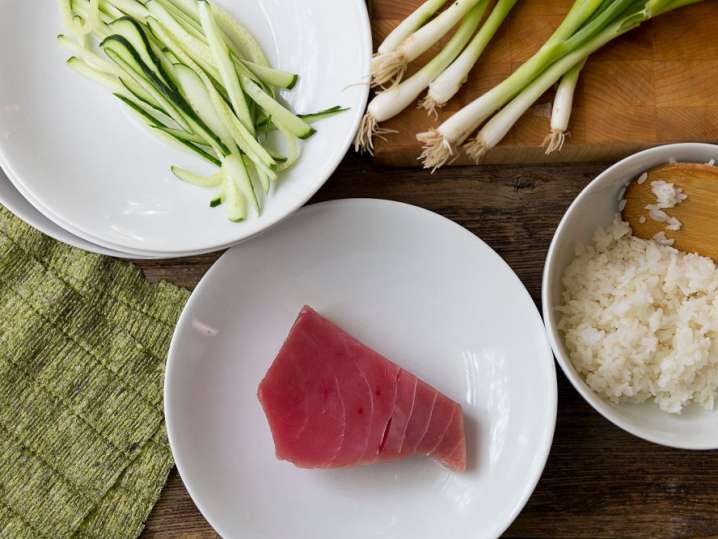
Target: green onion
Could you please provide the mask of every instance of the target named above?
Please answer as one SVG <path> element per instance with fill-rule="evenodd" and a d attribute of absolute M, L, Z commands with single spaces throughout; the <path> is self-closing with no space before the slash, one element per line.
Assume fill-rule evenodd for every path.
<path fill-rule="evenodd" d="M 468 12 L 482 0 L 456 0 L 452 5 L 442 12 L 434 19 L 404 39 L 395 49 L 377 56 L 372 61 L 372 85 L 377 86 L 383 86 L 389 84 L 398 84 L 405 72 L 409 63 L 413 61 L 435 44 L 466 16 Z"/>
<path fill-rule="evenodd" d="M 436 109 L 445 105 L 450 99 L 454 97 L 469 77 L 470 72 L 518 0 L 498 0 L 492 12 L 480 30 L 459 57 L 437 78 L 431 83 L 428 94 L 422 105 L 430 114 L 436 116 Z"/>
<path fill-rule="evenodd" d="M 491 118 L 474 140 L 465 146 L 473 160 L 480 160 L 486 151 L 498 143 L 524 112 L 547 90 L 571 69 L 605 44 L 652 17 L 701 0 L 577 0 L 559 27 L 535 55 L 516 70 L 509 78 L 462 109 L 435 129 L 416 136 L 425 147 L 420 157 L 426 168 L 435 169 L 442 166 L 456 154 L 458 145 L 462 143 L 487 120 Z"/>
<path fill-rule="evenodd" d="M 488 0 L 480 0 L 467 15 L 455 33 L 439 54 L 414 75 L 408 79 L 378 94 L 369 105 L 354 142 L 356 151 L 366 151 L 373 152 L 373 139 L 375 135 L 383 136 L 390 131 L 379 129 L 378 124 L 392 118 L 408 107 L 451 62 L 458 56 L 474 34 L 488 5 Z"/>
<path fill-rule="evenodd" d="M 378 48 L 376 52 L 380 55 L 395 51 L 400 46 L 403 41 L 422 26 L 445 4 L 447 0 L 427 0 L 411 14 L 406 18 L 389 34 Z"/>
<path fill-rule="evenodd" d="M 583 60 L 564 75 L 557 89 L 553 104 L 551 123 L 551 132 L 546 138 L 543 145 L 546 147 L 546 155 L 559 151 L 563 148 L 566 138 L 573 106 L 574 96 L 580 73 L 587 60 Z"/>
<path fill-rule="evenodd" d="M 416 136 L 425 147 L 421 157 L 425 167 L 434 169 L 443 165 L 456 154 L 456 147 L 463 142 L 474 131 L 495 112 L 517 95 L 556 59 L 563 50 L 561 46 L 563 42 L 571 37 L 603 4 L 605 0 L 576 0 L 567 16 L 549 39 L 534 56 L 517 69 L 513 74 L 496 87 L 481 96 L 452 116 L 436 129 Z"/>
<path fill-rule="evenodd" d="M 525 112 L 549 89 L 571 70 L 582 63 L 585 59 L 608 43 L 637 27 L 646 21 L 656 16 L 701 0 L 651 0 L 647 2 L 634 2 L 620 14 L 614 17 L 612 22 L 601 29 L 598 34 L 588 39 L 582 37 L 580 46 L 550 66 L 504 108 L 487 122 L 473 140 L 466 144 L 465 149 L 470 158 L 477 162 L 481 160 L 487 151 L 496 146 Z M 615 0 L 616 4 L 622 0 Z M 593 20 L 600 20 L 600 16 Z"/>

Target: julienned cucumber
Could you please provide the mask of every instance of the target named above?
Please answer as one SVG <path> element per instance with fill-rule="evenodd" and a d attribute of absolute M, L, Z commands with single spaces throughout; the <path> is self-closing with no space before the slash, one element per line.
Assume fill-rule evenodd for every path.
<path fill-rule="evenodd" d="M 101 46 L 106 53 L 121 66 L 128 67 L 135 79 L 146 89 L 150 88 L 155 90 L 150 94 L 157 100 L 167 105 L 167 109 L 174 118 L 178 115 L 188 124 L 192 130 L 203 136 L 210 145 L 224 155 L 228 154 L 229 150 L 219 138 L 204 123 L 194 112 L 191 107 L 180 94 L 177 89 L 162 81 L 155 75 L 155 70 L 145 64 L 138 53 L 126 39 L 119 35 L 113 35 L 103 41 Z"/>
<path fill-rule="evenodd" d="M 138 23 L 129 17 L 123 17 L 114 21 L 108 25 L 113 34 L 124 37 L 129 42 L 140 57 L 146 66 L 150 68 L 158 78 L 167 84 L 171 84 L 171 80 L 162 67 L 157 57 L 153 52 L 149 42 Z"/>
<path fill-rule="evenodd" d="M 58 37 L 58 43 L 71 52 L 68 67 L 109 89 L 136 118 L 156 135 L 218 167 L 218 171 L 206 177 L 178 167 L 170 168 L 179 179 L 199 187 L 217 189 L 210 206 L 224 205 L 230 220 L 241 221 L 247 218 L 250 205 L 259 213 L 279 172 L 292 166 L 299 157 L 299 139 L 309 138 L 316 130 L 309 124 L 346 110 L 337 106 L 304 116 L 295 114 L 278 101 L 275 91 L 295 87 L 299 76 L 272 67 L 257 42 L 247 29 L 230 17 L 227 12 L 205 0 L 59 0 L 67 33 Z M 265 133 L 275 127 L 287 141 L 287 157 L 268 146 Z M 94 44 L 105 54 L 96 53 Z"/>

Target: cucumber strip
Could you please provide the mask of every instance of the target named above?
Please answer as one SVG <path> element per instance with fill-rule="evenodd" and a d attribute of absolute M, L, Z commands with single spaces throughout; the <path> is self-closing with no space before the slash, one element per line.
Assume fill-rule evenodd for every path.
<path fill-rule="evenodd" d="M 170 88 L 155 76 L 153 71 L 144 65 L 140 57 L 129 42 L 121 36 L 113 35 L 106 39 L 101 46 L 107 55 L 127 71 L 134 80 L 165 108 L 176 122 L 188 131 L 194 132 L 202 136 L 219 156 L 228 154 L 229 151 L 219 138 L 204 123 L 194 112 L 190 106 L 176 89 Z"/>
<path fill-rule="evenodd" d="M 150 16 L 147 20 L 147 24 L 157 40 L 167 43 L 171 40 L 173 44 L 173 50 L 181 49 L 187 55 L 216 81 L 223 81 L 222 72 L 216 67 L 214 57 L 203 36 L 201 40 L 196 39 L 181 31 L 175 24 L 170 28 L 160 20 Z M 266 75 L 275 82 L 275 86 L 280 87 L 284 84 L 289 85 L 298 78 L 292 74 L 269 68 L 263 68 Z M 230 55 L 236 69 L 259 83 L 264 83 L 260 78 L 244 65 L 234 52 L 230 50 Z M 217 82 L 216 86 L 223 96 L 229 99 L 228 89 Z M 160 8 L 154 8 L 156 12 Z M 187 63 L 184 59 L 183 63 Z"/>
<path fill-rule="evenodd" d="M 294 88 L 299 78 L 297 74 L 291 73 L 248 61 L 244 61 L 234 56 L 233 60 L 241 62 L 261 81 L 271 86 L 288 90 Z"/>
<path fill-rule="evenodd" d="M 269 169 L 276 164 L 274 160 L 268 152 L 249 132 L 232 112 L 227 104 L 219 98 L 218 94 L 213 94 L 210 90 L 210 97 L 215 108 L 229 130 L 234 140 L 242 151 L 248 155 L 261 168 Z"/>
<path fill-rule="evenodd" d="M 78 19 L 78 26 L 84 27 L 86 23 L 84 22 L 90 17 L 89 4 L 89 0 L 72 0 L 73 11 L 76 12 L 75 18 Z M 100 13 L 100 19 L 91 32 L 95 34 L 102 39 L 110 34 L 107 23 L 112 21 L 114 18 L 103 13 Z M 78 36 L 84 38 L 88 38 L 92 34 L 90 33 Z"/>
<path fill-rule="evenodd" d="M 265 192 L 263 183 L 260 174 L 261 174 L 256 168 L 252 160 L 247 155 L 242 155 L 241 157 L 251 184 L 253 194 L 256 200 L 256 206 L 260 214 L 264 204 L 264 198 Z"/>
<path fill-rule="evenodd" d="M 351 110 L 347 107 L 335 106 L 324 110 L 313 113 L 305 114 L 298 114 L 297 116 L 310 123 L 323 120 L 331 117 L 346 111 Z"/>
<path fill-rule="evenodd" d="M 165 8 L 162 4 L 155 0 L 149 0 L 146 5 L 152 16 L 166 28 L 192 57 L 201 60 L 202 63 L 213 64 L 214 60 L 213 56 L 208 45 L 185 30 L 182 26 Z"/>
<path fill-rule="evenodd" d="M 105 0 L 125 14 L 140 20 L 144 21 L 149 14 L 149 13 L 143 4 L 135 0 Z"/>
<path fill-rule="evenodd" d="M 89 49 L 79 45 L 73 40 L 61 34 L 57 36 L 58 43 L 72 54 L 82 60 L 92 68 L 118 77 L 122 74 L 122 70 L 115 65 L 96 54 Z"/>
<path fill-rule="evenodd" d="M 78 25 L 75 19 L 75 15 L 72 8 L 72 0 L 59 0 L 59 5 L 63 21 L 63 25 L 68 33 L 75 35 L 80 34 L 81 26 Z"/>
<path fill-rule="evenodd" d="M 249 97 L 263 109 L 266 113 L 272 117 L 272 121 L 279 127 L 280 125 L 299 139 L 306 139 L 312 136 L 316 131 L 313 127 L 287 109 L 269 95 L 264 92 L 257 84 L 246 76 L 241 76 L 242 86 Z"/>
<path fill-rule="evenodd" d="M 179 145 L 182 149 L 186 150 L 188 149 L 215 166 L 221 166 L 221 161 L 209 153 L 193 143 L 181 138 L 178 138 L 166 128 L 161 126 L 149 126 L 155 134 L 166 141 L 171 142 L 174 146 Z"/>
<path fill-rule="evenodd" d="M 249 30 L 233 18 L 228 12 L 212 2 L 211 10 L 218 26 L 226 37 L 228 46 L 238 52 L 238 57 L 243 60 L 247 60 L 259 65 L 266 67 L 271 67 L 271 66 L 261 46 Z M 191 19 L 199 20 L 199 8 L 197 0 L 168 0 Z"/>
<path fill-rule="evenodd" d="M 197 19 L 188 15 L 169 0 L 155 0 L 162 5 L 177 22 L 179 24 L 188 32 L 198 39 L 203 40 L 205 39 L 201 25 Z"/>
<path fill-rule="evenodd" d="M 232 154 L 225 159 L 222 163 L 222 171 L 229 181 L 228 183 L 238 188 L 241 193 L 244 197 L 242 198 L 251 200 L 256 210 L 259 211 L 259 202 L 250 178 L 241 156 L 236 154 Z M 227 204 L 230 209 L 232 206 L 230 188 L 227 191 Z"/>
<path fill-rule="evenodd" d="M 145 65 L 152 70 L 159 79 L 166 83 L 170 83 L 171 81 L 160 65 L 160 61 L 156 56 L 148 39 L 140 25 L 133 19 L 129 17 L 123 17 L 112 22 L 109 27 L 113 34 L 124 37 L 131 45 L 138 54 Z"/>
<path fill-rule="evenodd" d="M 143 109 L 141 105 L 124 96 L 119 94 L 114 94 L 127 108 L 132 113 L 141 121 L 147 125 L 153 133 L 163 140 L 181 148 L 186 150 L 188 149 L 209 162 L 217 166 L 221 165 L 220 161 L 201 148 L 191 142 L 175 135 L 175 130 L 171 130 L 166 127 L 156 118 Z"/>
<path fill-rule="evenodd" d="M 140 86 L 130 79 L 123 73 L 120 77 L 119 81 L 129 94 L 142 103 L 168 116 L 168 114 L 157 101 Z"/>
<path fill-rule="evenodd" d="M 89 44 L 89 34 L 82 33 L 81 31 L 76 32 L 76 37 L 80 46 L 84 48 L 88 48 Z M 85 24 L 84 18 L 79 15 L 73 15 L 73 21 L 77 28 L 83 28 Z"/>
<path fill-rule="evenodd" d="M 199 21 L 197 10 L 197 0 L 170 0 L 171 3 L 177 8 L 183 12 L 189 17 Z"/>
<path fill-rule="evenodd" d="M 84 23 L 80 25 L 77 30 L 78 35 L 83 36 L 91 34 L 95 28 L 99 26 L 101 22 L 100 17 L 99 0 L 89 0 L 86 11 L 83 15 Z"/>
<path fill-rule="evenodd" d="M 227 11 L 215 4 L 212 4 L 212 11 L 219 26 L 227 36 L 236 46 L 240 51 L 242 57 L 256 64 L 271 68 L 271 66 L 261 46 L 251 32 L 230 15 Z"/>
<path fill-rule="evenodd" d="M 156 41 L 153 37 L 150 41 L 153 53 L 158 60 L 163 72 L 169 79 L 170 84 L 177 88 L 178 84 L 174 70 L 174 64 L 172 60 L 163 49 L 162 45 L 156 42 Z M 153 35 L 150 32 L 149 35 Z"/>
<path fill-rule="evenodd" d="M 217 81 L 221 80 L 220 72 L 211 62 L 207 62 L 204 58 L 204 54 L 197 54 L 197 51 L 189 50 L 187 46 L 182 44 L 176 36 L 160 22 L 152 16 L 147 19 L 147 24 L 150 30 L 157 40 L 160 41 L 171 50 L 178 60 L 176 63 L 184 63 L 188 65 L 197 72 L 200 68 L 208 74 L 213 80 Z"/>
<path fill-rule="evenodd" d="M 209 204 L 211 208 L 215 208 L 221 205 L 222 205 L 224 198 L 224 193 L 222 189 L 221 192 L 213 197 L 210 201 L 210 204 Z"/>
<path fill-rule="evenodd" d="M 197 135 L 178 129 L 170 128 L 171 127 L 166 127 L 162 130 L 166 133 L 175 137 L 198 145 L 207 145 L 203 138 Z"/>
<path fill-rule="evenodd" d="M 200 187 L 209 188 L 221 186 L 224 180 L 222 172 L 220 172 L 208 177 L 200 176 L 181 168 L 177 166 L 172 166 L 171 171 L 177 178 L 187 183 Z"/>
<path fill-rule="evenodd" d="M 82 59 L 74 56 L 67 60 L 67 65 L 74 70 L 84 76 L 107 87 L 114 93 L 118 93 L 122 94 L 125 90 L 120 81 L 116 76 L 95 69 Z"/>
<path fill-rule="evenodd" d="M 312 123 L 327 119 L 340 113 L 350 110 L 348 107 L 334 106 L 319 112 L 304 114 L 297 114 L 298 117 L 309 123 Z M 257 124 L 257 129 L 262 132 L 267 133 L 276 129 L 276 126 L 272 122 L 270 117 L 265 117 L 262 122 Z"/>
<path fill-rule="evenodd" d="M 209 3 L 203 0 L 199 4 L 199 15 L 214 61 L 219 69 L 222 81 L 229 95 L 232 106 L 237 116 L 250 133 L 254 136 L 254 124 L 238 74 L 234 64 L 231 60 L 229 51 L 220 30 L 215 21 Z"/>
<path fill-rule="evenodd" d="M 216 69 L 215 64 L 219 65 L 215 60 L 202 27 L 198 20 L 188 15 L 169 0 L 152 0 L 163 7 L 170 18 L 166 17 L 159 8 L 152 8 L 150 3 L 150 9 L 154 11 L 158 19 L 170 32 L 174 34 L 187 51 L 206 70 Z M 294 87 L 298 79 L 298 75 L 273 68 L 270 66 L 244 60 L 241 51 L 224 35 L 222 39 L 230 50 L 230 55 L 235 65 L 240 61 L 257 80 L 274 87 L 289 89 Z"/>
<path fill-rule="evenodd" d="M 234 142 L 242 152 L 249 156 L 253 161 L 258 169 L 262 170 L 271 177 L 276 178 L 276 175 L 271 168 L 276 164 L 268 152 L 249 132 L 239 120 L 230 108 L 226 101 L 221 97 L 209 80 L 205 76 L 204 82 L 210 98 L 212 105 L 231 135 Z"/>
<path fill-rule="evenodd" d="M 213 105 L 206 87 L 201 78 L 195 71 L 186 65 L 182 63 L 175 65 L 175 71 L 177 75 L 178 81 L 185 97 L 195 112 L 220 138 L 228 148 L 232 148 L 234 144 L 231 134 L 217 113 Z"/>
<path fill-rule="evenodd" d="M 144 123 L 151 127 L 164 127 L 163 123 L 157 118 L 150 113 L 139 103 L 134 101 L 130 98 L 120 93 L 114 93 L 113 95 L 121 101 Z"/>
<path fill-rule="evenodd" d="M 277 164 L 279 164 L 283 163 L 287 161 L 287 157 L 284 156 L 279 154 L 275 151 L 272 150 L 268 148 L 267 150 L 269 154 L 270 154 Z"/>
<path fill-rule="evenodd" d="M 177 107 L 163 92 L 158 90 L 144 74 L 138 66 L 131 65 L 131 59 L 123 57 L 121 53 L 108 47 L 112 44 L 108 40 L 115 36 L 112 36 L 103 42 L 103 48 L 107 56 L 119 66 L 124 69 L 127 82 L 133 82 L 140 88 L 142 92 L 150 96 L 151 101 L 158 103 L 160 108 L 166 110 L 170 117 L 184 129 L 190 130 L 189 122 Z"/>
<path fill-rule="evenodd" d="M 182 46 L 162 24 L 151 16 L 147 21 L 149 29 L 156 39 L 160 41 L 170 49 L 168 54 L 175 57 L 174 63 L 183 63 L 187 65 L 197 73 L 202 74 L 206 73 L 211 80 L 215 88 L 222 96 L 225 100 L 229 100 L 226 90 L 218 81 L 220 77 L 219 73 L 213 65 L 204 64 L 200 62 L 187 51 Z"/>
<path fill-rule="evenodd" d="M 149 19 L 148 23 L 152 31 L 175 51 L 179 59 L 190 67 L 202 80 L 209 95 L 214 108 L 231 134 L 234 141 L 244 153 L 250 156 L 257 166 L 271 176 L 277 177 L 270 167 L 275 164 L 273 159 L 263 147 L 244 126 L 234 114 L 207 75 L 182 48 L 178 46 L 176 40 L 168 34 L 159 22 Z"/>
<path fill-rule="evenodd" d="M 163 101 L 169 102 L 170 108 L 176 110 L 190 125 L 188 131 L 193 131 L 205 138 L 213 148 L 218 151 L 218 155 L 227 155 L 229 151 L 215 133 L 214 134 L 197 115 L 176 88 L 170 87 L 157 78 L 153 72 L 147 67 L 129 42 L 121 36 L 114 35 L 103 42 L 102 47 L 106 54 L 111 53 L 120 61 L 124 61 L 132 76 L 147 90 L 148 85 L 154 92 L 150 90 L 150 95 L 164 105 Z"/>
<path fill-rule="evenodd" d="M 124 16 L 124 13 L 114 6 L 105 0 L 101 0 L 100 4 L 100 8 L 103 21 L 104 22 L 106 18 L 113 20 Z"/>
<path fill-rule="evenodd" d="M 243 156 L 246 168 L 251 171 L 253 170 L 262 188 L 263 193 L 266 195 L 269 191 L 271 181 L 269 176 L 262 170 L 258 169 L 254 167 L 253 163 L 247 156 Z"/>
<path fill-rule="evenodd" d="M 281 163 L 277 168 L 277 171 L 283 171 L 288 169 L 294 165 L 298 160 L 300 156 L 300 150 L 298 142 L 294 135 L 282 127 L 278 126 L 280 132 L 287 142 L 288 154 L 285 162 Z"/>

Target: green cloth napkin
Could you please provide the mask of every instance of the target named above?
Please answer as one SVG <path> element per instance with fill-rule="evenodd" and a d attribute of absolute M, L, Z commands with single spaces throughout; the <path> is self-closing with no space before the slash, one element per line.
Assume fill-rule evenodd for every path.
<path fill-rule="evenodd" d="M 189 293 L 168 284 L 151 284 L 130 264 L 70 248 L 35 231 L 0 206 L 0 538 L 127 538 L 139 535 L 173 464 L 164 426 L 162 399 L 165 359 L 175 324 Z"/>

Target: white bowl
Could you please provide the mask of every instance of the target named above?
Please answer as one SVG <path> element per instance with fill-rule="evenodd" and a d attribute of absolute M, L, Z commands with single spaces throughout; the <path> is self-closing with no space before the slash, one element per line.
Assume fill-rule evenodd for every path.
<path fill-rule="evenodd" d="M 688 143 L 661 146 L 635 154 L 612 166 L 590 183 L 576 199 L 565 214 L 556 232 L 549 250 L 544 272 L 542 297 L 544 319 L 548 334 L 556 359 L 567 377 L 582 396 L 607 419 L 633 435 L 658 444 L 677 448 L 702 450 L 718 448 L 718 412 L 707 411 L 697 406 L 688 407 L 680 416 L 663 413 L 655 403 L 614 405 L 597 395 L 574 368 L 557 327 L 558 319 L 556 308 L 560 305 L 562 288 L 561 281 L 564 270 L 573 259 L 576 244 L 589 242 L 596 228 L 608 226 L 618 211 L 618 202 L 621 190 L 629 182 L 645 171 L 674 159 L 678 161 L 704 163 L 714 159 L 718 160 L 718 145 Z"/>

